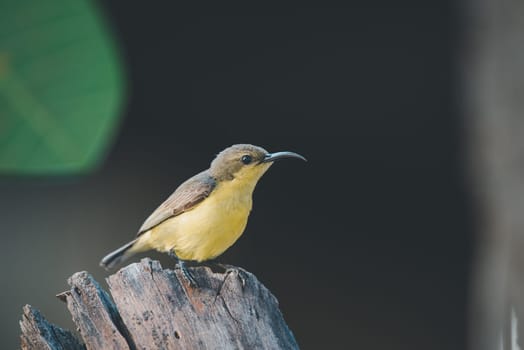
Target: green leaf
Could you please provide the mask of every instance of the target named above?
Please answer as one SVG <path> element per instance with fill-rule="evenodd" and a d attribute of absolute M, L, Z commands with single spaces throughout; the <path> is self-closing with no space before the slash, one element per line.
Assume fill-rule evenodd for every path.
<path fill-rule="evenodd" d="M 91 1 L 83 0 L 47 0 L 43 1 L 13 0 L 2 0 L 0 4 L 0 173 L 9 174 L 45 175 L 83 173 L 93 169 L 102 159 L 116 129 L 123 97 L 122 73 L 114 46 L 98 10 Z"/>

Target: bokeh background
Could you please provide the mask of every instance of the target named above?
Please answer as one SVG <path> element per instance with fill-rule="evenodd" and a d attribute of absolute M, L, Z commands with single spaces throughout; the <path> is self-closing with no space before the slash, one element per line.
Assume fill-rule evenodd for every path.
<path fill-rule="evenodd" d="M 18 321 L 25 302 L 41 310 L 49 320 L 65 327 L 72 327 L 66 307 L 53 295 L 67 289 L 67 276 L 85 269 L 101 282 L 108 274 L 97 265 L 103 255 L 132 238 L 144 219 L 185 179 L 207 167 L 216 153 L 234 143 L 254 143 L 272 151 L 289 150 L 304 154 L 309 162 L 288 161 L 275 164 L 258 185 L 248 229 L 238 242 L 218 260 L 250 270 L 276 295 L 289 325 L 303 349 L 462 349 L 466 348 L 468 295 L 474 242 L 470 197 L 464 170 L 463 121 L 458 102 L 458 68 L 461 31 L 460 11 L 454 1 L 380 1 L 348 1 L 342 6 L 296 4 L 272 7 L 259 3 L 135 2 L 107 1 L 88 4 L 104 29 L 102 34 L 114 60 L 102 76 L 113 78 L 105 85 L 79 89 L 112 97 L 103 112 L 110 116 L 99 147 L 85 163 L 41 170 L 26 166 L 31 157 L 24 159 L 20 177 L 13 162 L 0 178 L 1 296 L 0 338 L 4 349 L 18 346 Z M 99 114 L 79 104 L 75 139 L 80 140 Z M 0 143 L 4 152 L 18 145 L 7 140 L 16 132 L 0 122 Z M 99 68 L 90 58 L 71 56 L 79 62 L 71 72 L 92 72 Z M 19 9 L 8 16 L 23 30 L 25 13 Z M 5 45 L 15 33 L 3 29 L 0 35 Z M 56 72 L 68 64 L 50 56 Z M 150 254 L 168 267 L 173 262 L 158 254 Z M 17 55 L 6 53 L 2 62 L 16 62 Z M 43 146 L 37 142 L 25 152 L 39 152 Z M 46 79 L 40 89 L 52 88 L 54 79 Z M 0 115 L 0 120 L 13 120 L 6 109 Z M 56 95 L 63 101 L 74 98 L 65 92 Z M 7 94 L 2 94 L 0 102 L 11 107 Z"/>

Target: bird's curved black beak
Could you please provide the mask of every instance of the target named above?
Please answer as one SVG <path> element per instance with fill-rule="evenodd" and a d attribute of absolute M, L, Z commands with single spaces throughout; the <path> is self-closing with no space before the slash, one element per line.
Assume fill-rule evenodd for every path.
<path fill-rule="evenodd" d="M 264 158 L 260 163 L 274 162 L 274 161 L 285 158 L 297 158 L 307 162 L 306 158 L 299 154 L 293 152 L 289 152 L 285 151 L 283 152 L 278 152 L 266 154 Z"/>

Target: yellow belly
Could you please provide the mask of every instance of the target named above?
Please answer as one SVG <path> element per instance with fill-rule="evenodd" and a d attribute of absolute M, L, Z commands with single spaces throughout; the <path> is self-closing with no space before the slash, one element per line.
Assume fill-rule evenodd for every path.
<path fill-rule="evenodd" d="M 233 182 L 219 185 L 211 195 L 194 208 L 178 216 L 171 218 L 144 234 L 140 240 L 144 248 L 153 249 L 163 252 L 174 250 L 178 257 L 184 260 L 191 260 L 202 261 L 212 259 L 220 255 L 232 245 L 241 235 L 245 229 L 252 204 L 252 190 L 240 188 Z"/>

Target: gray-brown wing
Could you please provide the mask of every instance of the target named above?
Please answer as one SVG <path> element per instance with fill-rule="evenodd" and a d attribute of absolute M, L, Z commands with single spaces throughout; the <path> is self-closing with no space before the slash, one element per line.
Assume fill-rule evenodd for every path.
<path fill-rule="evenodd" d="M 184 212 L 189 210 L 206 198 L 207 198 L 216 186 L 216 182 L 213 177 L 210 176 L 206 170 L 189 179 L 179 186 L 172 195 L 165 200 L 145 221 L 139 230 L 137 236 L 149 230 L 170 218 L 179 215 Z"/>

